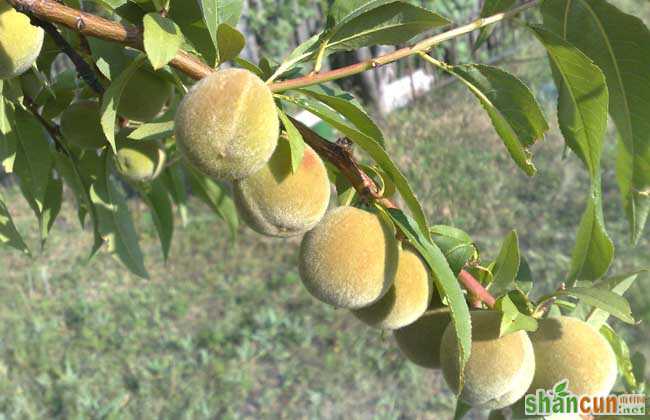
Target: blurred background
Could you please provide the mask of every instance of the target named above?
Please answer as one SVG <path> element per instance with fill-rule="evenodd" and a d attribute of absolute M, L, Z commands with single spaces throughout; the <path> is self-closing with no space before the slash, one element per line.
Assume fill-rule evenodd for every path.
<path fill-rule="evenodd" d="M 31 259 L 7 248 L 0 248 L 0 418 L 315 418 L 444 419 L 452 417 L 455 403 L 440 374 L 411 365 L 398 352 L 391 334 L 367 328 L 344 310 L 335 310 L 311 298 L 300 283 L 297 268 L 299 238 L 287 240 L 264 238 L 241 225 L 236 241 L 231 241 L 227 227 L 198 200 L 191 200 L 185 226 L 177 224 L 169 262 L 163 261 L 151 216 L 141 201 L 130 200 L 151 277 L 150 281 L 134 277 L 105 252 L 86 262 L 92 239 L 91 232 L 80 233 L 70 191 L 44 250 Z M 495 28 L 486 46 L 472 52 L 473 33 L 440 46 L 433 55 L 452 63 L 481 62 L 501 66 L 529 84 L 552 125 L 550 133 L 533 150 L 539 174 L 528 179 L 510 159 L 483 109 L 467 90 L 413 58 L 342 81 L 341 85 L 361 98 L 384 131 L 389 152 L 408 177 L 421 200 L 432 224 L 452 224 L 472 234 L 485 258 L 495 258 L 504 235 L 516 228 L 522 250 L 531 266 L 538 296 L 557 287 L 568 271 L 570 256 L 588 185 L 587 174 L 576 157 L 565 150 L 555 119 L 555 90 L 543 51 L 531 36 L 509 21 Z M 241 28 L 247 35 L 246 57 L 256 61 L 263 57 L 276 62 L 322 26 L 325 3 L 313 0 L 248 0 Z M 617 247 L 611 275 L 650 265 L 650 231 L 646 233 L 636 248 L 631 248 L 614 175 L 616 133 L 610 127 L 603 160 L 604 205 L 607 227 Z M 612 322 L 631 348 L 650 357 L 650 277 L 640 277 L 627 295 L 641 325 L 635 328 Z M 11 178 L 3 177 L 2 187 L 16 224 L 34 250 L 38 248 L 38 230 L 31 211 Z M 460 23 L 479 15 L 479 0 L 415 1 Z M 387 46 L 332 56 L 326 66 L 335 68 L 392 50 Z M 613 0 L 617 6 L 650 24 L 650 6 L 646 0 Z M 326 136 L 337 136 L 308 115 L 301 115 Z M 472 412 L 468 418 L 484 418 L 486 413 Z M 534 12 L 529 20 L 540 20 Z"/>

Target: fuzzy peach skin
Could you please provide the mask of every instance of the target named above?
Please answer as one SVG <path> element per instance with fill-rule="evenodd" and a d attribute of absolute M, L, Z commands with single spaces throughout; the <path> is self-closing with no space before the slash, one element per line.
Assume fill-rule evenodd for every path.
<path fill-rule="evenodd" d="M 464 386 L 459 398 L 474 407 L 485 409 L 497 409 L 511 405 L 524 395 L 532 382 L 535 371 L 535 356 L 532 343 L 525 331 L 519 331 L 499 337 L 501 312 L 482 310 L 471 312 L 472 332 L 471 354 L 464 371 Z M 444 379 L 454 392 L 458 392 L 459 364 L 459 353 L 453 325 L 449 324 L 443 335 L 440 351 L 440 357 Z"/>
<path fill-rule="evenodd" d="M 281 135 L 275 151 L 268 163 L 251 176 L 235 182 L 233 191 L 236 205 L 240 214 L 250 227 L 259 233 L 270 236 L 286 237 L 299 235 L 313 228 L 323 217 L 329 204 L 331 187 L 324 163 L 315 151 L 307 145 L 300 165 L 294 173 L 291 168 L 291 154 L 288 140 Z"/>
<path fill-rule="evenodd" d="M 83 149 L 98 149 L 108 144 L 102 129 L 100 121 L 100 106 L 98 102 L 89 100 L 81 100 L 70 105 L 61 116 L 60 127 L 61 132 L 65 140 L 74 145 Z"/>
<path fill-rule="evenodd" d="M 394 229 L 377 215 L 367 211 L 348 206 L 342 206 L 329 211 L 316 227 L 305 234 L 301 246 L 299 261 L 301 279 L 309 292 L 318 299 L 333 306 L 354 309 L 370 305 L 380 299 L 389 289 L 394 281 L 398 262 L 399 246 Z"/>
<path fill-rule="evenodd" d="M 413 249 L 405 248 L 400 252 L 395 280 L 388 292 L 377 302 L 369 306 L 353 311 L 354 315 L 369 325 L 375 327 L 393 330 L 406 326 L 416 321 L 427 310 L 433 291 L 434 285 L 427 266 L 417 253 Z"/>
<path fill-rule="evenodd" d="M 604 337 L 587 323 L 581 320 L 564 316 L 539 320 L 538 329 L 530 334 L 535 352 L 537 370 L 530 389 L 533 393 L 537 388 L 550 389 L 558 382 L 564 379 L 568 379 L 568 389 L 578 395 L 594 395 L 603 396 L 609 394 L 616 381 L 618 369 L 615 355 L 610 345 Z"/>
<path fill-rule="evenodd" d="M 428 310 L 419 318 L 415 322 L 394 331 L 394 337 L 399 348 L 404 355 L 412 362 L 419 366 L 431 369 L 436 369 L 440 368 L 440 346 L 443 334 L 447 326 L 451 320 L 448 307 L 442 305 Z"/>
<path fill-rule="evenodd" d="M 29 69 L 36 60 L 42 48 L 44 37 L 44 32 L 41 28 L 31 25 L 29 18 L 24 14 L 18 12 L 4 0 L 0 0 L 0 79 L 10 79 L 20 75 Z"/>
<path fill-rule="evenodd" d="M 116 167 L 119 173 L 127 179 L 133 182 L 149 182 L 156 178 L 161 172 L 164 167 L 166 156 L 165 152 L 153 141 L 135 141 L 123 138 L 117 140 L 117 153 L 115 157 Z"/>
<path fill-rule="evenodd" d="M 219 71 L 205 78 L 193 86 L 178 107 L 175 120 L 176 140 L 180 151 L 195 168 L 204 173 L 215 178 L 227 180 L 238 180 L 251 175 L 260 169 L 270 158 L 276 146 L 279 135 L 279 123 L 275 104 L 270 88 L 258 77 L 247 70 L 231 68 Z"/>

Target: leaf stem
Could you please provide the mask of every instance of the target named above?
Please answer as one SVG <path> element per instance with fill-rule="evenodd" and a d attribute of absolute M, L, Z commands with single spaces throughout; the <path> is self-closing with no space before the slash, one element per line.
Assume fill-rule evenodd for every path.
<path fill-rule="evenodd" d="M 325 39 L 321 44 L 319 48 L 318 54 L 317 54 L 315 63 L 314 68 L 312 73 L 315 74 L 320 73 L 325 55 L 326 47 L 327 49 L 329 39 Z"/>

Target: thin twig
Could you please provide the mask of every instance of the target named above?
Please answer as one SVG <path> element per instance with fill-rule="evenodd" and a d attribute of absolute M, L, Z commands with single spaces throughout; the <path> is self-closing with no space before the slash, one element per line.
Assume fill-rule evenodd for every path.
<path fill-rule="evenodd" d="M 54 141 L 56 149 L 60 152 L 70 157 L 70 154 L 66 147 L 62 143 L 60 138 L 61 134 L 59 126 L 52 123 L 48 121 L 39 113 L 37 105 L 33 101 L 31 97 L 24 95 L 23 98 L 23 104 L 28 111 L 33 115 L 46 130 Z"/>
<path fill-rule="evenodd" d="M 480 19 L 425 39 L 414 45 L 402 48 L 387 54 L 375 57 L 371 59 L 347 66 L 321 73 L 312 73 L 306 76 L 272 83 L 270 87 L 272 91 L 277 92 L 314 85 L 355 75 L 374 68 L 391 63 L 410 56 L 429 51 L 438 44 L 481 28 L 514 17 L 522 12 L 538 5 L 540 0 L 532 0 L 517 7 L 507 12 Z"/>
<path fill-rule="evenodd" d="M 102 95 L 105 90 L 103 86 L 100 82 L 94 70 L 67 41 L 53 24 L 32 15 L 29 15 L 32 24 L 41 27 L 47 34 L 51 36 L 54 41 L 69 58 L 73 63 L 79 76 L 98 94 Z"/>
<path fill-rule="evenodd" d="M 435 46 L 443 42 L 479 29 L 514 17 L 522 12 L 538 5 L 541 0 L 531 0 L 506 12 L 479 19 L 469 23 L 425 39 L 414 45 L 358 63 L 321 73 L 314 73 L 298 78 L 275 82 L 269 85 L 272 91 L 277 92 L 318 84 L 351 76 L 379 66 L 387 64 L 421 52 L 429 51 Z M 133 25 L 124 25 L 58 3 L 54 0 L 8 0 L 16 9 L 50 22 L 58 23 L 84 35 L 121 43 L 140 50 L 144 50 L 141 30 Z M 198 80 L 216 71 L 199 59 L 181 50 L 169 64 L 196 80 Z"/>

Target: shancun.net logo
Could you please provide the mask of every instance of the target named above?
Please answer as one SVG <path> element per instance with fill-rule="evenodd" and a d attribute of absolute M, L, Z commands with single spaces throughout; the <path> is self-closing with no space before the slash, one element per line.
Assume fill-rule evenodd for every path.
<path fill-rule="evenodd" d="M 552 390 L 537 389 L 535 393 L 526 395 L 524 400 L 525 406 L 525 414 L 543 416 L 558 414 L 603 415 L 645 415 L 646 396 L 642 394 L 627 394 L 603 396 L 576 395 L 568 390 L 568 380 L 563 380 L 554 385 Z"/>

